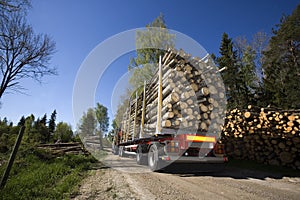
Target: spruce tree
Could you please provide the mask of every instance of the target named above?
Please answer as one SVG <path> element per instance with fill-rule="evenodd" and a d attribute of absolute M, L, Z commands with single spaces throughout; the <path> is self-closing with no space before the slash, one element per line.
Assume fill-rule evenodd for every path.
<path fill-rule="evenodd" d="M 19 123 L 18 121 L 18 126 L 24 126 L 25 124 L 25 117 L 23 115 L 20 119 Z"/>
<path fill-rule="evenodd" d="M 56 110 L 54 110 L 51 115 L 48 125 L 49 135 L 50 133 L 49 138 L 52 134 L 53 136 L 53 134 L 55 130 L 56 124 L 55 120 L 56 122 L 56 114 L 57 114 Z"/>
<path fill-rule="evenodd" d="M 290 16 L 284 17 L 281 20 L 280 24 L 275 27 L 277 28 L 273 30 L 273 34 L 274 34 L 270 40 L 268 50 L 264 52 L 265 57 L 265 61 L 263 65 L 264 79 L 264 88 L 266 92 L 266 98 L 270 105 L 287 109 L 288 108 L 300 108 L 300 89 L 299 91 L 300 83 L 300 35 L 300 6 L 299 4 Z"/>
<path fill-rule="evenodd" d="M 240 66 L 238 65 L 236 52 L 233 47 L 233 43 L 231 38 L 229 38 L 227 33 L 223 33 L 220 49 L 220 55 L 221 55 L 217 60 L 218 64 L 220 68 L 226 67 L 226 70 L 222 71 L 222 76 L 225 86 L 227 95 L 228 107 L 229 109 L 238 107 L 242 107 L 246 105 L 245 98 L 246 94 L 245 93 L 245 89 L 240 73 Z"/>

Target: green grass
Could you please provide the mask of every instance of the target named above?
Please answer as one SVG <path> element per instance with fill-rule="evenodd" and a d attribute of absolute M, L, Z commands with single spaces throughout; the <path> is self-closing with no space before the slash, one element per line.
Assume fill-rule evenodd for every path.
<path fill-rule="evenodd" d="M 57 158 L 53 157 L 46 152 L 33 150 L 31 150 L 24 153 L 24 152 L 17 158 L 11 171 L 9 178 L 5 187 L 0 193 L 0 199 L 68 199 L 77 192 L 80 181 L 86 176 L 88 171 L 96 161 L 91 156 L 77 155 L 67 155 Z M 5 166 L 0 166 L 0 172 L 2 176 Z"/>
<path fill-rule="evenodd" d="M 227 166 L 230 167 L 234 167 L 236 168 L 249 170 L 258 171 L 269 173 L 276 174 L 283 176 L 296 177 L 300 177 L 300 170 L 296 170 L 288 167 L 279 166 L 275 166 L 258 163 L 254 161 L 248 160 L 242 160 L 234 159 L 230 158 Z"/>

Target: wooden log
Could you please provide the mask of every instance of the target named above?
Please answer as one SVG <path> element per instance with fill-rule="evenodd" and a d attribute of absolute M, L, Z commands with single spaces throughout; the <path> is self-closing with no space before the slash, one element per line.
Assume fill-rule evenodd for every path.
<path fill-rule="evenodd" d="M 199 107 L 200 111 L 206 113 L 208 111 L 208 107 L 201 103 L 200 102 Z"/>
<path fill-rule="evenodd" d="M 179 95 L 175 92 L 173 92 L 170 94 L 165 98 L 164 98 L 163 102 L 163 106 L 170 103 L 173 104 L 179 101 Z"/>
<path fill-rule="evenodd" d="M 178 127 L 180 124 L 180 120 L 178 119 L 174 120 L 171 121 L 172 125 L 170 126 L 174 127 Z"/>
<path fill-rule="evenodd" d="M 208 96 L 210 94 L 210 90 L 206 87 L 202 87 L 200 90 L 200 93 L 196 95 L 199 96 Z"/>
<path fill-rule="evenodd" d="M 167 128 L 171 127 L 172 124 L 170 120 L 163 120 L 162 123 L 162 127 Z"/>

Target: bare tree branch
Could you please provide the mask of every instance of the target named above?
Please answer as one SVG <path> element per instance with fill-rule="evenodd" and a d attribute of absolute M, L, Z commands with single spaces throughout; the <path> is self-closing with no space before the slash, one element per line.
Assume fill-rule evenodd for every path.
<path fill-rule="evenodd" d="M 56 75 L 56 69 L 49 67 L 49 62 L 53 53 L 55 52 L 55 44 L 48 35 L 42 34 L 35 34 L 31 26 L 27 25 L 24 17 L 24 13 L 20 12 L 14 12 L 6 19 L 2 18 L 0 26 L 0 99 L 6 90 L 11 90 L 19 92 L 25 88 L 19 86 L 22 78 L 30 78 L 40 82 L 45 75 Z"/>
<path fill-rule="evenodd" d="M 22 12 L 25 14 L 27 11 L 31 6 L 30 0 L 0 0 L 0 17 L 4 19 L 8 19 L 10 14 L 14 12 Z"/>

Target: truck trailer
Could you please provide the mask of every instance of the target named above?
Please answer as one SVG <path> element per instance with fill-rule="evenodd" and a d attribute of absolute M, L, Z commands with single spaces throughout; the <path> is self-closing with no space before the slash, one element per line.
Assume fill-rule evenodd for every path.
<path fill-rule="evenodd" d="M 135 156 L 137 164 L 147 164 L 152 171 L 158 171 L 163 169 L 172 163 L 183 163 L 187 164 L 192 163 L 201 166 L 212 166 L 223 165 L 228 161 L 224 151 L 224 146 L 220 140 L 221 132 L 225 114 L 226 104 L 225 89 L 219 73 L 226 68 L 220 69 L 217 68 L 208 54 L 203 58 L 193 57 L 182 50 L 170 49 L 159 57 L 158 69 L 154 76 L 133 94 L 130 99 L 129 103 L 117 133 L 115 134 L 113 144 L 113 153 L 120 156 L 130 155 Z"/>

